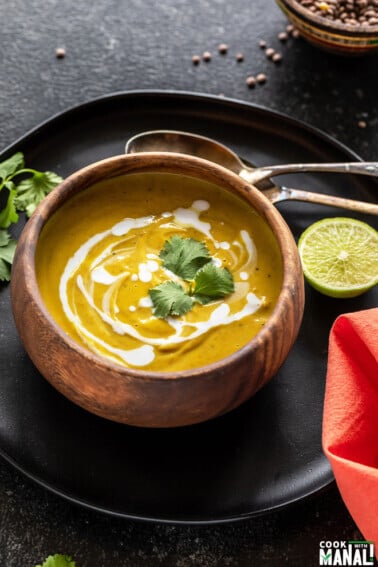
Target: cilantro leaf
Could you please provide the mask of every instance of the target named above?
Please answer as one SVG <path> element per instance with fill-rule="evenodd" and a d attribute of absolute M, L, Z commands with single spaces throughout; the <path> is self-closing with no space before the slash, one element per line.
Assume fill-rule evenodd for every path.
<path fill-rule="evenodd" d="M 53 172 L 43 172 L 33 171 L 33 175 L 30 177 L 21 181 L 17 187 L 17 196 L 15 200 L 16 207 L 20 210 L 26 212 L 27 216 L 31 216 L 35 209 L 42 199 L 56 187 L 62 180 L 62 178 Z"/>
<path fill-rule="evenodd" d="M 197 272 L 194 281 L 195 285 L 193 295 L 195 300 L 200 304 L 204 305 L 212 301 L 223 297 L 234 291 L 234 286 L 233 277 L 230 271 L 225 268 L 220 268 L 212 263 L 208 263 Z"/>
<path fill-rule="evenodd" d="M 16 210 L 15 203 L 16 191 L 14 187 L 12 181 L 7 184 L 8 193 L 9 191 L 8 196 L 6 204 L 4 209 L 0 211 L 0 229 L 4 228 L 8 228 L 10 224 L 17 222 L 19 217 Z"/>
<path fill-rule="evenodd" d="M 149 290 L 149 294 L 151 298 L 154 308 L 154 315 L 159 318 L 165 318 L 170 315 L 175 316 L 179 316 L 185 314 L 192 308 L 194 301 L 185 291 L 181 285 L 172 281 L 167 281 Z"/>
<path fill-rule="evenodd" d="M 42 565 L 36 565 L 36 567 L 75 567 L 76 565 L 75 561 L 72 560 L 70 556 L 59 554 L 55 554 L 55 555 L 47 557 L 47 558 Z"/>
<path fill-rule="evenodd" d="M 211 260 L 207 246 L 201 242 L 191 238 L 183 238 L 174 234 L 166 243 L 160 253 L 160 257 L 163 261 L 163 266 L 183 279 L 187 281 L 193 279 L 197 271 L 203 266 Z"/>
<path fill-rule="evenodd" d="M 11 266 L 13 259 L 16 246 L 16 241 L 12 239 L 6 230 L 0 230 L 0 281 L 10 281 Z"/>
<path fill-rule="evenodd" d="M 12 156 L 8 159 L 0 163 L 0 177 L 3 181 L 24 167 L 24 155 L 20 152 L 18 152 Z"/>

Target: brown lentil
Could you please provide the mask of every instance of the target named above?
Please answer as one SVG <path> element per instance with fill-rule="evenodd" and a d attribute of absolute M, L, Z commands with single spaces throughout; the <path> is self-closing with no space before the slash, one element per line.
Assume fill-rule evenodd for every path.
<path fill-rule="evenodd" d="M 209 62 L 211 60 L 212 56 L 210 52 L 209 51 L 205 51 L 202 56 L 202 57 L 205 62 Z"/>
<path fill-rule="evenodd" d="M 259 44 L 260 48 L 265 49 L 267 45 L 265 40 L 260 40 Z"/>
<path fill-rule="evenodd" d="M 282 54 L 277 52 L 272 56 L 272 61 L 276 63 L 278 63 L 282 61 Z"/>
<path fill-rule="evenodd" d="M 251 76 L 250 76 L 246 78 L 246 83 L 249 88 L 254 88 L 256 84 L 256 80 L 255 77 Z"/>
<path fill-rule="evenodd" d="M 60 59 L 64 58 L 66 54 L 66 51 L 64 47 L 58 47 L 57 49 L 56 47 L 55 53 L 56 57 Z"/>
<path fill-rule="evenodd" d="M 241 62 L 244 61 L 244 54 L 240 52 L 241 53 L 237 53 L 236 58 L 237 62 Z"/>
<path fill-rule="evenodd" d="M 218 50 L 220 54 L 226 54 L 228 51 L 228 45 L 224 43 L 223 43 L 218 46 Z"/>
<path fill-rule="evenodd" d="M 267 58 L 272 58 L 275 53 L 275 50 L 272 48 L 270 47 L 265 50 L 265 54 Z"/>
<path fill-rule="evenodd" d="M 286 32 L 280 32 L 278 35 L 278 39 L 282 42 L 283 42 L 287 41 L 288 37 L 288 33 Z"/>
<path fill-rule="evenodd" d="M 378 23 L 378 4 L 377 0 L 297 0 L 302 6 L 316 15 L 324 18 L 328 20 L 352 26 L 376 26 Z"/>
<path fill-rule="evenodd" d="M 367 126 L 367 122 L 363 120 L 359 120 L 358 123 L 358 127 L 362 129 L 365 129 Z"/>
<path fill-rule="evenodd" d="M 194 65 L 198 65 L 199 64 L 201 59 L 199 55 L 193 55 L 192 58 L 192 62 Z"/>
<path fill-rule="evenodd" d="M 267 79 L 266 75 L 263 73 L 259 73 L 256 77 L 257 82 L 261 84 L 265 83 Z"/>

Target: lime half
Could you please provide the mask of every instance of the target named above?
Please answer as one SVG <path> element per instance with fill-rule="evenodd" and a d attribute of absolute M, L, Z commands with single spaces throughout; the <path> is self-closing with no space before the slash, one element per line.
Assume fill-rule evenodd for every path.
<path fill-rule="evenodd" d="M 335 218 L 326 218 L 311 225 L 301 235 L 298 244 L 304 275 L 310 285 L 325 295 L 342 298 L 352 297 L 362 294 L 378 283 L 378 232 L 366 223 L 350 218 L 337 217 Z"/>

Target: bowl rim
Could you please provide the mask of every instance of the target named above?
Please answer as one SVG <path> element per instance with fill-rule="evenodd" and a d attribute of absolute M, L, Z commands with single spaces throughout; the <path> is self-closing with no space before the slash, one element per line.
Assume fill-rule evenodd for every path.
<path fill-rule="evenodd" d="M 333 21 L 313 13 L 305 7 L 297 0 L 277 0 L 278 3 L 284 5 L 293 16 L 297 18 L 300 16 L 305 20 L 327 32 L 330 36 L 334 36 L 335 40 L 340 36 L 344 35 L 357 40 L 358 38 L 365 39 L 372 39 L 376 38 L 378 43 L 378 24 L 374 25 L 365 25 L 361 24 L 357 26 L 353 26 L 346 24 Z M 371 45 L 372 49 L 377 46 Z"/>
<path fill-rule="evenodd" d="M 126 379 L 130 377 L 144 381 L 163 381 L 185 379 L 196 376 L 210 375 L 216 370 L 227 367 L 258 347 L 270 335 L 270 330 L 283 314 L 284 295 L 292 295 L 291 286 L 294 280 L 301 280 L 302 291 L 299 300 L 299 313 L 298 330 L 302 319 L 304 308 L 304 279 L 296 243 L 289 227 L 278 210 L 259 189 L 248 183 L 235 173 L 216 163 L 194 156 L 170 152 L 143 152 L 131 154 L 122 154 L 99 160 L 83 167 L 68 176 L 44 198 L 28 221 L 17 246 L 16 256 L 22 248 L 24 256 L 22 263 L 27 272 L 25 285 L 45 319 L 54 332 L 68 348 L 94 365 Z M 60 206 L 79 192 L 84 191 L 96 183 L 111 178 L 138 173 L 160 173 L 160 172 L 186 175 L 212 182 L 231 192 L 235 192 L 248 203 L 255 208 L 257 212 L 269 225 L 278 243 L 281 252 L 283 274 L 281 288 L 276 304 L 269 318 L 260 331 L 238 350 L 221 359 L 205 365 L 185 370 L 173 371 L 167 370 L 153 371 L 125 366 L 98 354 L 83 346 L 68 334 L 55 320 L 46 306 L 39 289 L 35 266 L 35 259 L 39 236 L 47 221 Z M 298 264 L 298 273 L 294 276 L 288 268 L 288 259 L 295 256 Z M 97 177 L 92 176 L 108 164 L 114 166 L 111 173 Z M 28 238 L 27 259 L 23 246 L 26 233 Z M 127 161 L 136 166 L 124 172 L 124 165 Z M 84 179 L 86 184 L 76 191 L 77 183 Z M 252 195 L 257 207 L 248 200 L 247 195 Z M 11 280 L 11 292 L 12 304 L 15 294 Z M 187 172 L 179 171 L 184 166 L 189 167 Z M 146 159 L 150 162 L 147 168 L 143 163 Z M 284 244 L 286 254 L 281 251 Z M 205 167 L 206 173 L 203 178 Z"/>

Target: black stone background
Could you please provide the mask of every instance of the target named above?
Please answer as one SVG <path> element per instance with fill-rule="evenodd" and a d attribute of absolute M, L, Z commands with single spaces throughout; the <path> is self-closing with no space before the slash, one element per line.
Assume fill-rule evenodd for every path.
<path fill-rule="evenodd" d="M 138 89 L 174 89 L 223 95 L 259 104 L 289 114 L 329 133 L 366 159 L 377 159 L 378 125 L 378 57 L 346 58 L 327 54 L 298 39 L 290 39 L 283 45 L 276 36 L 288 22 L 273 0 L 191 0 L 99 0 L 91 2 L 80 0 L 1 0 L 0 5 L 1 23 L 0 46 L 0 148 L 4 148 L 26 132 L 59 111 L 107 93 Z M 362 539 L 335 486 L 314 498 L 270 515 L 227 525 L 209 526 L 178 526 L 147 524 L 108 517 L 76 507 L 34 484 L 1 459 L 0 464 L 0 567 L 33 567 L 51 553 L 70 553 L 79 567 L 142 566 L 273 566 L 318 566 L 319 540 Z M 284 58 L 279 66 L 268 61 L 259 46 L 261 38 L 282 53 Z M 267 74 L 267 83 L 248 90 L 246 76 L 259 72 Z M 191 56 L 206 51 L 212 52 L 212 60 L 195 67 Z M 229 44 L 228 54 L 220 56 L 216 47 L 222 42 Z M 56 59 L 56 47 L 66 47 L 66 58 Z M 236 63 L 236 52 L 244 52 L 244 62 Z M 359 128 L 359 120 L 367 121 L 367 128 Z"/>

